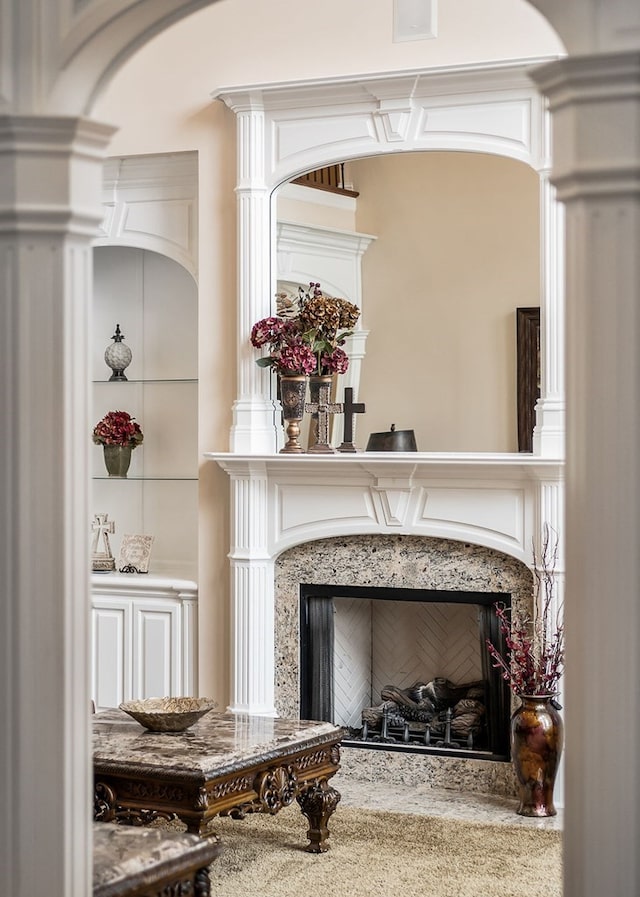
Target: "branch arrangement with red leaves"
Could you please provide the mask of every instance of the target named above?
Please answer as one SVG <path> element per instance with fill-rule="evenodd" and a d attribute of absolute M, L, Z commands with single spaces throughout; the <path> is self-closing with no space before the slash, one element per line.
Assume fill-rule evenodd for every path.
<path fill-rule="evenodd" d="M 557 693 L 564 666 L 565 648 L 565 638 L 562 607 L 555 607 L 555 571 L 558 555 L 558 536 L 549 526 L 545 524 L 540 558 L 534 553 L 534 571 L 533 615 L 516 613 L 499 601 L 495 606 L 495 611 L 506 648 L 505 655 L 487 638 L 486 644 L 495 667 L 517 695 L 553 695 Z"/>

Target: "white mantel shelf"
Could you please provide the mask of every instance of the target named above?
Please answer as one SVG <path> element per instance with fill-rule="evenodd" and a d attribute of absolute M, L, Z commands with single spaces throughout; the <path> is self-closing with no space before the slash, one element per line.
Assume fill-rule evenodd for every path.
<path fill-rule="evenodd" d="M 505 552 L 530 564 L 536 523 L 547 521 L 557 529 L 561 512 L 557 496 L 549 506 L 548 486 L 556 492 L 564 477 L 563 460 L 515 453 L 381 453 L 359 452 L 322 455 L 206 453 L 205 457 L 217 463 L 232 479 L 232 530 L 235 534 L 231 557 L 252 557 L 252 549 L 273 558 L 285 549 L 305 541 L 347 534 L 396 533 L 424 535 L 469 541 Z"/>
<path fill-rule="evenodd" d="M 488 474 L 492 471 L 498 476 L 507 472 L 527 478 L 535 477 L 539 474 L 546 476 L 555 470 L 559 475 L 564 468 L 564 460 L 557 458 L 543 458 L 535 455 L 522 453 L 436 453 L 414 452 L 359 452 L 353 453 L 317 454 L 269 454 L 205 453 L 205 457 L 216 462 L 226 471 L 254 469 L 260 467 L 277 471 L 286 471 L 326 472 L 330 477 L 332 472 L 349 473 L 359 469 L 366 472 L 383 472 L 395 468 L 408 472 L 431 472 L 435 475 L 447 471 L 455 471 L 458 476 L 465 470 L 473 477 L 479 473 Z"/>

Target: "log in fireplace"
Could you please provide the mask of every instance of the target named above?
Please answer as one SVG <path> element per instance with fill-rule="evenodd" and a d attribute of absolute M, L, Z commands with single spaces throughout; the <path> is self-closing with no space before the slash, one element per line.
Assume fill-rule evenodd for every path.
<path fill-rule="evenodd" d="M 485 643 L 488 637 L 497 645 L 503 641 L 492 606 L 499 600 L 510 606 L 512 595 L 494 592 L 409 588 L 300 584 L 300 716 L 344 725 L 349 733 L 344 743 L 352 746 L 496 760 L 509 760 L 509 731 L 510 697 L 508 685 L 491 665 Z M 465 728 L 462 717 L 472 709 L 476 714 Z"/>

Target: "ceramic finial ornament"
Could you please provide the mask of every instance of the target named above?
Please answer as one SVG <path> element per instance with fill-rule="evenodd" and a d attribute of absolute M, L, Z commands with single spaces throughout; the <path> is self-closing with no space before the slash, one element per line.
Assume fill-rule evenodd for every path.
<path fill-rule="evenodd" d="M 128 379 L 123 371 L 130 365 L 132 358 L 132 353 L 130 348 L 123 342 L 124 336 L 120 330 L 119 324 L 117 324 L 115 332 L 112 338 L 115 341 L 105 349 L 104 358 L 107 366 L 111 368 L 113 373 L 109 379 L 111 381 L 125 381 Z"/>

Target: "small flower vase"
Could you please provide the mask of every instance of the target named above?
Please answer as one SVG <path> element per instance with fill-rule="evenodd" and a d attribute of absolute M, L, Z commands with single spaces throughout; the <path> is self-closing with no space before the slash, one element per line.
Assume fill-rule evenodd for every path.
<path fill-rule="evenodd" d="M 131 460 L 132 445 L 109 445 L 105 444 L 103 447 L 105 466 L 107 470 L 109 477 L 118 478 L 126 478 Z"/>
<path fill-rule="evenodd" d="M 553 800 L 554 785 L 563 745 L 563 720 L 553 703 L 554 695 L 533 696 L 519 695 L 521 705 L 512 713 L 510 730 L 512 761 L 519 789 L 519 806 L 516 814 L 529 817 L 545 817 L 557 815 Z"/>
<path fill-rule="evenodd" d="M 299 441 L 300 433 L 300 423 L 303 419 L 307 385 L 307 377 L 303 375 L 279 375 L 280 399 L 283 411 L 283 418 L 286 423 L 286 429 L 287 441 L 280 451 L 282 453 L 303 453 L 304 451 Z"/>

